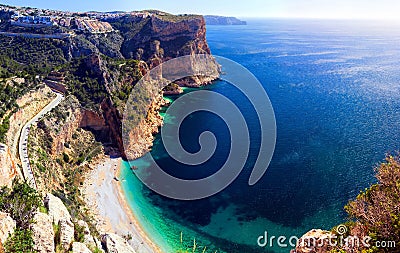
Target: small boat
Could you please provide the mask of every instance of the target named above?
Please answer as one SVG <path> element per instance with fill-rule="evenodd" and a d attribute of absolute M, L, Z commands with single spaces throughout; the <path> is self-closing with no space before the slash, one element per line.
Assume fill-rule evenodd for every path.
<path fill-rule="evenodd" d="M 133 165 L 132 167 L 131 165 L 131 170 L 133 171 L 138 170 L 138 167 Z"/>

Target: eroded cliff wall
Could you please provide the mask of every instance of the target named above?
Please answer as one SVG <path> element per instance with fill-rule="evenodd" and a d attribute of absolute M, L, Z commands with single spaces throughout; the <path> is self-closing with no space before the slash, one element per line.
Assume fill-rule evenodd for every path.
<path fill-rule="evenodd" d="M 118 42 L 113 48 L 114 53 L 109 54 L 110 50 L 90 50 L 90 54 L 85 62 L 87 67 L 92 70 L 110 95 L 104 98 L 99 105 L 99 110 L 94 114 L 90 112 L 84 113 L 81 126 L 92 131 L 104 143 L 111 144 L 119 149 L 123 157 L 127 151 L 136 158 L 148 151 L 153 139 L 152 136 L 163 122 L 158 113 L 160 106 L 164 103 L 162 97 L 156 94 L 152 103 L 148 105 L 149 111 L 147 119 L 142 121 L 130 134 L 133 141 L 128 150 L 124 150 L 122 138 L 122 118 L 126 100 L 116 104 L 115 94 L 122 90 L 133 90 L 129 86 L 133 87 L 138 80 L 131 76 L 125 77 L 123 72 L 130 71 L 119 66 L 119 73 L 108 69 L 109 62 L 100 56 L 102 52 L 110 57 L 115 56 L 115 46 L 120 46 L 119 51 L 124 58 L 137 60 L 139 62 L 136 67 L 142 76 L 155 67 L 166 61 L 176 57 L 189 55 L 192 59 L 184 66 L 177 66 L 177 71 L 187 68 L 197 68 L 198 54 L 211 54 L 210 49 L 207 43 L 205 22 L 203 16 L 189 16 L 185 17 L 169 15 L 153 15 L 145 18 L 126 16 L 111 23 L 119 32 Z M 208 84 L 218 77 L 219 66 L 214 60 L 207 62 L 207 67 L 215 70 L 213 76 L 192 76 L 175 81 L 178 85 L 196 87 Z M 93 117 L 97 118 L 90 124 L 85 124 L 85 121 Z M 70 52 L 71 55 L 76 55 L 81 53 Z"/>
<path fill-rule="evenodd" d="M 126 103 L 131 92 L 139 79 L 155 67 L 166 61 L 176 57 L 189 55 L 192 59 L 185 65 L 177 66 L 178 69 L 196 68 L 198 54 L 211 54 L 206 39 L 206 26 L 202 16 L 178 16 L 162 13 L 145 17 L 125 16 L 110 22 L 116 31 L 108 34 L 97 34 L 81 33 L 56 43 L 51 40 L 45 41 L 63 51 L 66 64 L 53 70 L 47 79 L 65 88 L 66 102 L 40 122 L 36 131 L 38 139 L 32 145 L 37 151 L 32 151 L 34 172 L 51 177 L 55 177 L 49 166 L 61 174 L 66 167 L 65 163 L 73 161 L 77 164 L 85 160 L 84 153 L 94 147 L 96 141 L 102 144 L 108 153 L 118 153 L 126 158 L 126 151 L 135 159 L 151 149 L 153 138 L 163 120 L 157 112 L 164 103 L 161 92 L 155 92 L 152 101 L 148 103 L 148 113 L 145 119 L 135 126 L 129 134 L 132 140 L 125 151 L 122 138 L 122 122 Z M 14 170 L 7 171 L 11 168 L 19 169 L 13 165 L 19 163 L 16 150 L 19 133 L 24 122 L 31 117 L 51 99 L 51 93 L 48 88 L 44 91 L 19 100 L 20 110 L 12 116 L 10 130 L 7 135 L 7 150 L 2 153 L 1 162 L 5 164 L 4 182 L 9 182 L 14 176 Z M 209 77 L 195 76 L 182 79 L 175 82 L 182 86 L 198 86 L 208 84 L 218 76 L 214 75 Z M 219 73 L 219 65 L 214 61 L 209 61 L 207 66 Z M 92 142 L 82 148 L 72 146 L 86 141 Z M 92 135 L 78 131 L 83 129 Z M 57 81 L 50 76 L 58 76 Z M 50 157 L 45 156 L 46 151 Z"/>

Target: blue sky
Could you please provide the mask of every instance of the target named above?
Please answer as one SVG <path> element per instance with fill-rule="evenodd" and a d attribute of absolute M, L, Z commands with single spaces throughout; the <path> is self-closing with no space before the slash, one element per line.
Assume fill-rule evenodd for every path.
<path fill-rule="evenodd" d="M 289 17 L 293 18 L 298 17 L 313 18 L 376 19 L 400 19 L 400 1 L 396 0 L 243 0 L 239 1 L 231 0 L 127 0 L 69 0 L 63 1 L 51 0 L 1 0 L 0 3 L 21 6 L 29 6 L 43 8 L 77 11 L 83 11 L 96 10 L 101 11 L 122 10 L 127 11 L 132 10 L 157 9 L 176 14 L 186 13 L 226 15 L 241 17 Z"/>

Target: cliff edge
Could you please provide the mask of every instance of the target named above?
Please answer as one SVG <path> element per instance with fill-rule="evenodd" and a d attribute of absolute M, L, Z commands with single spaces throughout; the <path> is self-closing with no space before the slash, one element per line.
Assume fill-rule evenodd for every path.
<path fill-rule="evenodd" d="M 64 181 L 68 181 L 68 176 L 65 172 L 83 164 L 95 156 L 102 148 L 108 155 L 120 155 L 126 158 L 127 151 L 137 158 L 150 150 L 154 135 L 162 123 L 162 119 L 157 112 L 164 103 L 161 90 L 154 93 L 152 101 L 145 105 L 148 109 L 148 114 L 145 120 L 132 129 L 131 136 L 137 142 L 125 151 L 122 138 L 122 121 L 126 103 L 136 83 L 152 69 L 166 61 L 181 56 L 191 56 L 188 66 L 177 66 L 177 68 L 196 68 L 198 54 L 211 54 L 206 38 L 206 24 L 203 16 L 193 15 L 173 15 L 158 11 L 123 13 L 109 17 L 100 16 L 96 21 L 91 19 L 93 14 L 69 14 L 57 12 L 61 16 L 72 15 L 69 25 L 34 28 L 14 25 L 11 20 L 16 7 L 0 10 L 0 28 L 4 33 L 0 34 L 0 44 L 3 49 L 0 56 L 6 63 L 6 74 L 12 76 L 18 73 L 29 73 L 24 84 L 27 88 L 35 88 L 38 84 L 43 82 L 53 89 L 64 94 L 67 99 L 60 104 L 58 109 L 49 114 L 34 127 L 30 139 L 31 146 L 30 157 L 33 161 L 34 171 L 43 190 L 50 185 L 62 187 Z M 197 87 L 208 84 L 219 76 L 215 75 L 209 77 L 201 76 L 191 76 L 176 81 L 173 85 Z M 209 61 L 206 66 L 219 74 L 219 65 L 214 61 Z M 55 176 L 51 176 L 52 180 L 39 180 L 50 176 L 48 166 L 59 173 Z M 94 27 L 106 26 L 110 26 L 106 32 L 93 32 Z M 5 141 L 7 146 L 12 147 L 17 140 L 18 134 L 13 139 Z M 21 84 L 21 97 L 27 92 Z M 82 22 L 91 26 L 81 30 Z M 50 37 L 55 34 L 68 34 L 64 36 Z M 13 100 L 5 107 L 13 106 Z M 32 36 L 33 31 L 41 36 Z M 5 157 L 3 162 L 11 163 Z M 23 54 L 14 54 L 20 50 Z M 6 84 L 4 89 L 10 89 Z M 19 36 L 10 35 L 10 32 Z M 179 91 L 179 87 L 174 88 Z"/>

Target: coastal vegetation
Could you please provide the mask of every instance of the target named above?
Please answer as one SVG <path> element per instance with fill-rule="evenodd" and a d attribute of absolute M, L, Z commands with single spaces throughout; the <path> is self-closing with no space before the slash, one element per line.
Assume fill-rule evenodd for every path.
<path fill-rule="evenodd" d="M 34 217 L 38 209 L 43 206 L 41 201 L 42 197 L 35 189 L 31 188 L 28 184 L 17 179 L 15 179 L 11 189 L 4 187 L 0 190 L 0 210 L 4 212 L 9 213 L 16 222 L 17 228 L 11 237 L 9 237 L 4 245 L 6 252 L 33 252 L 33 241 L 32 236 L 33 234 L 30 227 L 34 222 Z"/>
<path fill-rule="evenodd" d="M 80 57 L 72 59 L 71 61 L 56 68 L 57 72 L 63 74 L 65 84 L 68 88 L 67 95 L 72 95 L 77 98 L 81 106 L 85 108 L 98 110 L 100 105 L 103 100 L 110 97 L 116 105 L 123 107 L 128 99 L 131 92 L 136 83 L 143 76 L 140 68 L 141 62 L 137 60 L 129 59 L 113 58 L 102 55 L 94 60 L 99 62 L 91 62 L 93 56 Z"/>
<path fill-rule="evenodd" d="M 98 233 L 94 225 L 95 223 L 89 209 L 87 209 L 83 200 L 80 188 L 83 184 L 84 178 L 89 169 L 87 163 L 104 152 L 102 144 L 96 141 L 94 134 L 80 128 L 73 131 L 71 140 L 64 143 L 63 152 L 55 153 L 52 150 L 55 140 L 62 129 L 66 122 L 71 120 L 72 114 L 67 108 L 76 106 L 77 101 L 70 97 L 63 101 L 57 110 L 53 110 L 41 120 L 39 121 L 37 126 L 33 126 L 31 130 L 30 139 L 29 154 L 32 167 L 38 184 L 47 189 L 63 201 L 72 217 L 77 220 L 84 220 L 88 225 L 92 234 L 97 235 Z M 78 239 L 82 237 L 78 230 L 76 235 Z"/>
<path fill-rule="evenodd" d="M 65 73 L 65 82 L 68 87 L 68 94 L 74 95 L 80 102 L 83 107 L 91 108 L 95 108 L 108 94 L 105 86 L 100 82 L 103 82 L 99 79 L 98 74 L 94 73 L 93 69 L 89 68 L 85 61 L 87 58 L 80 58 L 74 59 L 63 67 L 59 71 Z"/>
<path fill-rule="evenodd" d="M 390 248 L 384 249 L 376 247 L 376 242 L 395 242 L 396 246 L 400 245 L 400 157 L 388 155 L 385 162 L 381 163 L 377 168 L 377 172 L 376 177 L 378 182 L 360 193 L 355 200 L 351 201 L 345 208 L 345 209 L 354 222 L 350 223 L 352 231 L 358 235 L 362 234 L 370 236 L 372 239 L 371 245 L 374 245 L 367 251 L 370 252 L 393 252 L 394 248 Z"/>
<path fill-rule="evenodd" d="M 132 91 L 136 84 L 143 76 L 141 68 L 147 68 L 147 66 L 140 66 L 144 64 L 137 60 L 129 59 L 113 59 L 107 57 L 106 60 L 109 71 L 114 74 L 115 83 L 119 84 L 118 85 L 118 89 L 115 89 L 111 94 L 113 101 L 116 105 L 116 107 L 122 111 Z"/>
<path fill-rule="evenodd" d="M 13 26 L 6 20 L 10 19 L 9 13 L 0 13 L 0 29 L 4 32 L 20 33 L 21 37 L 14 34 L 0 35 L 0 102 L 0 142 L 12 142 L 9 134 L 4 138 L 9 128 L 9 120 L 18 110 L 19 97 L 46 84 L 52 88 L 63 92 L 65 98 L 56 109 L 47 114 L 35 125 L 31 125 L 27 145 L 29 160 L 38 190 L 23 187 L 16 183 L 12 186 L 15 192 L 28 192 L 24 197 L 31 196 L 28 203 L 39 202 L 25 206 L 32 213 L 16 212 L 6 204 L 19 200 L 12 190 L 2 190 L 0 209 L 10 214 L 17 222 L 17 228 L 5 245 L 6 252 L 33 252 L 37 244 L 36 229 L 30 229 L 33 215 L 47 212 L 51 216 L 47 202 L 46 208 L 42 206 L 42 199 L 38 192 L 56 197 L 64 204 L 73 222 L 75 242 L 83 242 L 88 225 L 91 235 L 99 239 L 93 212 L 87 206 L 81 193 L 86 174 L 93 168 L 89 163 L 93 160 L 102 158 L 101 154 L 122 154 L 120 135 L 121 118 L 125 105 L 137 82 L 149 69 L 176 55 L 203 53 L 210 52 L 205 39 L 204 22 L 198 16 L 184 15 L 178 16 L 150 11 L 146 18 L 129 14 L 110 21 L 116 31 L 105 34 L 90 33 L 74 29 L 74 35 L 49 39 L 32 38 L 32 33 L 41 34 L 52 34 L 62 32 L 72 32 L 65 28 L 49 27 L 38 28 Z M 55 244 L 49 246 L 57 252 L 69 252 L 63 246 L 60 240 L 62 224 L 51 224 L 55 235 Z M 135 92 L 138 98 L 132 105 L 141 108 L 147 108 L 149 101 L 145 89 Z M 152 124 L 153 129 L 146 132 L 146 142 L 151 142 L 151 136 L 156 132 L 157 124 Z M 189 252 L 197 252 L 201 248 L 194 243 L 195 250 L 190 248 Z M 168 27 L 161 35 L 159 27 Z M 161 90 L 151 95 L 161 97 Z M 101 252 L 98 248 L 93 247 L 91 252 Z M 81 226 L 79 221 L 84 221 L 87 226 Z M 23 214 L 26 219 L 16 217 Z M 12 117 L 11 128 L 15 125 Z M 190 43 L 191 47 L 182 47 Z M 175 24 L 182 21 L 186 24 Z M 150 127 L 144 126 L 140 130 Z"/>
<path fill-rule="evenodd" d="M 5 135 L 9 128 L 9 117 L 18 110 L 18 106 L 16 100 L 24 95 L 30 90 L 36 88 L 40 82 L 40 76 L 46 76 L 54 67 L 66 62 L 62 51 L 63 42 L 58 40 L 40 39 L 33 39 L 21 37 L 9 37 L 0 35 L 0 46 L 1 44 L 0 58 L 0 142 L 5 143 Z M 23 78 L 23 81 L 15 81 L 16 78 Z"/>
<path fill-rule="evenodd" d="M 376 169 L 376 173 L 377 183 L 360 192 L 356 198 L 352 200 L 345 206 L 345 210 L 348 214 L 348 221 L 343 224 L 334 227 L 331 231 L 313 230 L 304 235 L 305 239 L 308 236 L 320 240 L 325 240 L 324 233 L 329 237 L 334 235 L 336 242 L 334 245 L 330 243 L 326 244 L 322 243 L 318 245 L 310 242 L 296 248 L 296 252 L 322 252 L 339 253 L 350 252 L 373 253 L 382 253 L 380 252 L 394 253 L 399 252 L 400 238 L 400 155 L 394 156 L 388 155 L 384 161 Z"/>
<path fill-rule="evenodd" d="M 22 252 L 31 253 L 35 252 L 34 249 L 33 233 L 32 231 L 27 229 L 23 230 L 24 229 L 17 228 L 14 232 L 12 236 L 7 240 L 4 246 L 5 246 L 5 252 Z"/>
<path fill-rule="evenodd" d="M 20 36 L 15 37 L 11 37 L 0 35 L 0 44 L 2 48 L 0 52 L 1 64 L 6 66 L 0 68 L 5 73 L 2 75 L 11 76 L 16 75 L 22 77 L 29 77 L 33 80 L 36 75 L 45 75 L 49 73 L 51 69 L 62 64 L 66 63 L 63 49 L 66 45 L 65 41 L 53 39 L 40 39 L 28 38 Z"/>
<path fill-rule="evenodd" d="M 41 205 L 41 196 L 36 190 L 32 188 L 25 182 L 20 181 L 19 179 L 15 179 L 11 189 L 4 187 L 0 190 L 0 209 L 10 214 L 13 219 L 17 221 L 17 226 L 23 229 L 27 229 L 32 222 L 33 222 L 33 218 L 37 210 Z"/>
<path fill-rule="evenodd" d="M 169 13 L 157 10 L 146 10 L 147 12 L 156 14 L 159 18 L 165 21 L 174 22 L 178 22 L 188 20 L 201 18 L 202 17 L 201 15 L 189 14 L 174 15 Z"/>
<path fill-rule="evenodd" d="M 126 38 L 130 39 L 134 37 L 137 33 L 139 33 L 144 26 L 146 24 L 151 20 L 149 19 L 140 19 L 128 17 L 125 17 L 111 22 L 111 23 L 115 28 L 123 33 Z"/>

